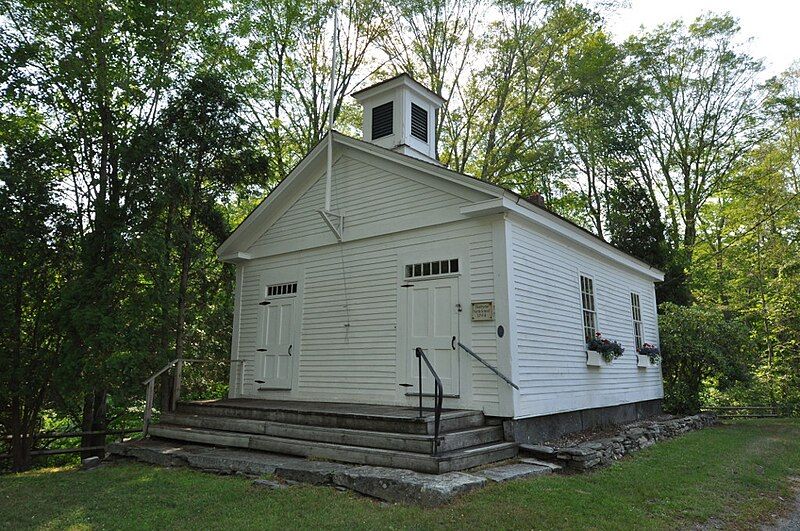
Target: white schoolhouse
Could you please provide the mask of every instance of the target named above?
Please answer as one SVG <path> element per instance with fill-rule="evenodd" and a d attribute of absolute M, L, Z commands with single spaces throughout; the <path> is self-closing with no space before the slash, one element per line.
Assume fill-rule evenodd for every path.
<path fill-rule="evenodd" d="M 322 435 L 293 434 L 295 427 L 275 429 L 272 442 L 259 443 L 263 449 L 385 465 L 383 458 L 324 453 L 320 441 L 408 450 L 408 440 L 395 443 L 386 438 L 358 439 L 348 429 L 399 431 L 376 423 L 358 425 L 346 420 L 358 412 L 414 412 L 420 401 L 420 367 L 426 416 L 434 405 L 434 372 L 443 386 L 442 438 L 457 429 L 482 437 L 446 448 L 486 448 L 487 458 L 432 465 L 411 461 L 387 461 L 420 470 L 441 472 L 508 457 L 513 443 L 534 441 L 603 423 L 639 418 L 659 411 L 663 392 L 660 366 L 636 358 L 636 344 L 659 342 L 654 285 L 664 274 L 537 204 L 495 185 L 448 170 L 435 159 L 435 115 L 443 100 L 405 74 L 352 94 L 363 107 L 363 140 L 336 133 L 321 140 L 218 249 L 219 258 L 236 266 L 230 397 L 226 404 L 271 410 L 248 418 L 294 423 L 286 411 L 336 412 L 340 419 L 325 426 L 345 431 Z M 625 355 L 608 364 L 587 352 L 587 340 L 597 332 L 624 345 Z M 481 423 L 447 425 L 448 411 L 481 412 Z M 434 370 L 423 364 L 416 351 L 420 349 Z M 285 441 L 314 439 L 316 446 Z M 184 406 L 186 414 L 208 411 Z M 161 430 L 160 436 L 183 437 Z M 196 421 L 195 428 L 214 426 Z"/>
<path fill-rule="evenodd" d="M 654 285 L 664 274 L 567 221 L 508 190 L 446 169 L 435 158 L 435 114 L 443 100 L 405 74 L 353 94 L 363 108 L 363 141 L 334 132 L 329 217 L 324 218 L 327 138 L 314 148 L 217 251 L 221 260 L 237 265 L 232 358 L 245 361 L 241 395 L 254 398 L 406 405 L 416 404 L 418 364 L 413 350 L 422 347 L 444 384 L 445 408 L 480 409 L 487 415 L 517 419 L 662 399 L 661 368 L 637 363 L 636 342 L 659 343 Z M 625 346 L 626 354 L 609 365 L 587 366 L 586 338 L 597 331 Z M 465 345 L 517 385 L 518 391 L 457 345 Z M 424 388 L 431 372 L 423 370 Z"/>

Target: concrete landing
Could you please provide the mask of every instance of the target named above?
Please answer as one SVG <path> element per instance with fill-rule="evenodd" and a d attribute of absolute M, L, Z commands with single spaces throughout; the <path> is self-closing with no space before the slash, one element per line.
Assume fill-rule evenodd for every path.
<path fill-rule="evenodd" d="M 432 507 L 448 503 L 461 494 L 484 486 L 491 481 L 501 481 L 553 472 L 550 468 L 520 463 L 521 468 L 508 469 L 515 464 L 485 469 L 475 473 L 455 472 L 440 474 L 426 474 L 410 470 L 375 466 L 361 466 L 322 461 L 314 461 L 292 456 L 161 440 L 144 439 L 137 441 L 110 444 L 108 448 L 111 455 L 118 458 L 132 458 L 143 462 L 164 466 L 184 466 L 215 473 L 243 475 L 253 477 L 270 475 L 277 479 L 279 485 L 270 484 L 270 488 L 297 483 L 343 487 L 361 494 L 394 503 L 402 503 Z"/>

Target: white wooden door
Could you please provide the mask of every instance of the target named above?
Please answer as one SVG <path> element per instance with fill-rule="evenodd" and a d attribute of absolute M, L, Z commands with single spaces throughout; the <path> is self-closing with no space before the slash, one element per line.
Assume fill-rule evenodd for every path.
<path fill-rule="evenodd" d="M 292 385 L 295 348 L 294 341 L 295 297 L 272 299 L 262 306 L 259 324 L 259 332 L 256 347 L 256 372 L 255 379 L 256 389 L 291 389 Z"/>
<path fill-rule="evenodd" d="M 422 348 L 442 381 L 445 395 L 459 396 L 460 379 L 458 347 L 458 277 L 424 280 L 414 280 L 412 286 L 406 288 L 408 300 L 407 333 L 407 342 L 409 353 L 409 393 L 419 393 L 419 363 L 414 354 L 416 347 Z M 422 372 L 423 394 L 434 394 L 434 383 L 431 373 L 423 361 Z"/>

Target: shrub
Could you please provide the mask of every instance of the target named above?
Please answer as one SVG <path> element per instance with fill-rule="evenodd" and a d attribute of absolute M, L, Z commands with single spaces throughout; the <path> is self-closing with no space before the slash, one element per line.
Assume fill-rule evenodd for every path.
<path fill-rule="evenodd" d="M 726 318 L 720 310 L 696 305 L 690 307 L 680 306 L 670 303 L 665 303 L 660 306 L 662 313 L 659 319 L 661 340 L 662 368 L 665 389 L 664 408 L 672 413 L 697 413 L 701 406 L 700 397 L 704 380 L 711 378 L 716 379 L 719 388 L 723 389 L 748 378 L 748 358 L 752 352 L 747 328 L 738 320 Z"/>

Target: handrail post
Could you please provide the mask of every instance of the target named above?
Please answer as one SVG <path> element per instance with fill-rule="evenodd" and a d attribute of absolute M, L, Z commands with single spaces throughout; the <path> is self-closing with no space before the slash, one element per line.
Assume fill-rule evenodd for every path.
<path fill-rule="evenodd" d="M 175 411 L 178 403 L 181 390 L 181 385 L 182 371 L 184 363 L 184 359 L 178 359 L 175 365 L 175 372 L 173 382 L 173 389 L 171 395 L 170 407 L 170 411 Z"/>
<path fill-rule="evenodd" d="M 154 390 L 155 384 L 153 378 L 147 383 L 146 400 L 143 423 L 143 433 L 145 437 L 148 435 L 149 427 L 151 420 L 152 414 L 152 410 L 154 395 Z"/>
<path fill-rule="evenodd" d="M 434 382 L 434 438 L 432 442 L 432 449 L 431 454 L 435 456 L 437 452 L 439 444 L 439 437 L 441 418 L 441 412 L 443 404 L 443 399 L 444 389 L 440 378 L 429 360 L 420 347 L 416 347 L 415 352 L 420 361 L 420 367 L 419 371 L 421 375 L 421 366 L 423 360 L 433 376 Z M 420 375 L 420 405 L 422 400 L 421 376 Z"/>
<path fill-rule="evenodd" d="M 415 350 L 415 354 L 418 360 L 418 378 L 419 408 L 419 418 L 423 418 L 423 390 L 422 367 L 422 358 L 419 349 Z"/>

